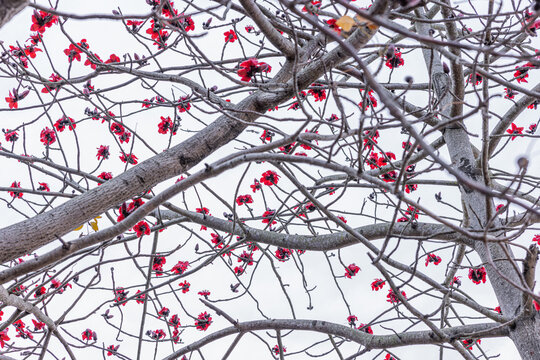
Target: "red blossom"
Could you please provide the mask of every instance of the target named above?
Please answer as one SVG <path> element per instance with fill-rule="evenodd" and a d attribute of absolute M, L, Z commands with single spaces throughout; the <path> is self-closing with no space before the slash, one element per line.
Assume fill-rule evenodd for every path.
<path fill-rule="evenodd" d="M 224 33 L 225 37 L 225 43 L 229 42 L 232 43 L 236 40 L 238 39 L 236 33 L 232 29 Z"/>
<path fill-rule="evenodd" d="M 40 136 L 40 141 L 46 146 L 48 146 L 56 142 L 56 136 L 55 132 L 47 127 L 41 131 Z"/>
<path fill-rule="evenodd" d="M 385 284 L 385 281 L 381 279 L 377 278 L 371 283 L 371 286 L 373 291 L 377 291 L 383 288 Z"/>
<path fill-rule="evenodd" d="M 262 175 L 260 179 L 260 182 L 268 186 L 276 185 L 278 182 L 280 176 L 275 172 L 270 170 L 269 170 L 262 174 Z"/>
<path fill-rule="evenodd" d="M 476 284 L 485 283 L 486 281 L 486 271 L 484 266 L 483 266 L 479 268 L 473 268 L 469 269 L 469 279 L 470 279 Z"/>
<path fill-rule="evenodd" d="M 151 231 L 150 227 L 146 221 L 139 221 L 133 228 L 133 229 L 136 233 L 137 237 L 140 237 L 144 235 L 150 235 Z"/>
<path fill-rule="evenodd" d="M 345 273 L 345 277 L 349 278 L 353 278 L 351 277 L 354 276 L 360 271 L 360 267 L 357 266 L 353 263 L 352 263 L 345 268 L 346 272 Z"/>
<path fill-rule="evenodd" d="M 513 141 L 517 136 L 522 135 L 522 133 L 524 129 L 524 127 L 517 127 L 513 122 L 511 125 L 511 128 L 506 130 L 507 133 L 512 135 L 511 140 Z"/>
<path fill-rule="evenodd" d="M 46 28 L 50 28 L 54 24 L 58 22 L 57 16 L 44 11 L 40 11 L 34 10 L 32 17 L 32 24 L 30 28 L 31 31 L 36 31 L 41 34 L 45 32 Z"/>
<path fill-rule="evenodd" d="M 197 320 L 195 321 L 195 325 L 197 329 L 202 331 L 206 331 L 212 322 L 212 318 L 211 315 L 206 312 L 202 312 L 204 313 L 199 314 Z"/>
<path fill-rule="evenodd" d="M 428 266 L 429 263 L 434 263 L 432 264 L 437 265 L 442 261 L 440 257 L 432 253 L 431 253 L 426 256 L 425 266 Z"/>
<path fill-rule="evenodd" d="M 138 159 L 135 155 L 131 153 L 129 154 L 121 153 L 123 154 L 119 157 L 122 162 L 131 164 L 135 165 L 138 163 Z"/>
<path fill-rule="evenodd" d="M 186 281 L 179 283 L 179 285 L 182 291 L 182 293 L 187 293 L 189 291 L 190 287 L 190 283 Z"/>

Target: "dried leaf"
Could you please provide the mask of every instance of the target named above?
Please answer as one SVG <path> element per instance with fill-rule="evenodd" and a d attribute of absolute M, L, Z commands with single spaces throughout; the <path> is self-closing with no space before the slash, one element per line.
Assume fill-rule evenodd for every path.
<path fill-rule="evenodd" d="M 78 231 L 82 229 L 84 225 L 84 224 L 74 229 L 73 231 Z"/>
<path fill-rule="evenodd" d="M 354 19 L 347 15 L 344 16 L 343 16 L 338 20 L 336 21 L 336 25 L 337 25 L 343 30 L 346 32 L 349 32 L 353 26 L 357 25 L 356 24 Z"/>

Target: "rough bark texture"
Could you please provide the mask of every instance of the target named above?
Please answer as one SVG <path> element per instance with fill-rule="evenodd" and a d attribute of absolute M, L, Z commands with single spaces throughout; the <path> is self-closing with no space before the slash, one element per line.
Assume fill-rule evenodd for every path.
<path fill-rule="evenodd" d="M 0 27 L 1 27 L 8 22 L 17 14 L 21 11 L 28 5 L 29 1 L 27 0 L 0 0 Z"/>

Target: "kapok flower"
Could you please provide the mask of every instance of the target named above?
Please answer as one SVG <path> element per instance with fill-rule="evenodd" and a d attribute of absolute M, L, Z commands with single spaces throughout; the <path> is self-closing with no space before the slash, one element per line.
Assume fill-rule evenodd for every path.
<path fill-rule="evenodd" d="M 224 33 L 225 37 L 225 43 L 229 42 L 232 43 L 236 40 L 238 39 L 236 33 L 232 29 Z"/>
<path fill-rule="evenodd" d="M 280 176 L 275 172 L 270 170 L 269 170 L 262 174 L 262 175 L 260 179 L 260 182 L 268 186 L 276 185 L 278 182 Z"/>
<path fill-rule="evenodd" d="M 138 238 L 144 235 L 150 235 L 151 231 L 150 227 L 146 221 L 139 221 L 133 228 L 133 229 L 136 233 Z"/>
<path fill-rule="evenodd" d="M 469 269 L 469 279 L 470 279 L 476 284 L 485 283 L 486 281 L 486 276 L 487 274 L 484 266 L 483 266 L 479 268 L 473 268 Z"/>
<path fill-rule="evenodd" d="M 359 272 L 360 268 L 353 263 L 352 263 L 345 268 L 346 272 L 345 273 L 345 277 L 349 278 L 353 278 L 351 277 L 354 276 Z"/>
<path fill-rule="evenodd" d="M 206 331 L 212 322 L 212 318 L 211 315 L 206 312 L 204 312 L 198 315 L 198 319 L 195 321 L 195 325 L 197 329 L 202 331 Z"/>
<path fill-rule="evenodd" d="M 523 127 L 517 127 L 513 122 L 511 125 L 511 128 L 506 130 L 507 133 L 512 135 L 511 140 L 513 141 L 517 136 L 522 135 L 522 133 L 524 129 Z"/>
<path fill-rule="evenodd" d="M 50 145 L 56 141 L 56 136 L 55 132 L 47 127 L 41 131 L 40 136 L 40 140 L 45 146 L 49 146 Z"/>

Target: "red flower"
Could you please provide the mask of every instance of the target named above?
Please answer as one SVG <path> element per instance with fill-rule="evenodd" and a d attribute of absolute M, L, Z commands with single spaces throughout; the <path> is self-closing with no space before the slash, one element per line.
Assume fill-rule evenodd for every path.
<path fill-rule="evenodd" d="M 74 44 L 70 44 L 68 48 L 64 50 L 64 53 L 68 56 L 68 60 L 70 63 L 74 60 L 81 61 L 81 55 L 80 55 L 82 51 L 76 46 Z"/>
<path fill-rule="evenodd" d="M 182 293 L 187 293 L 189 291 L 190 287 L 190 283 L 186 281 L 185 281 L 181 283 L 179 283 L 179 285 L 182 291 Z"/>
<path fill-rule="evenodd" d="M 239 206 L 246 204 L 253 203 L 253 199 L 252 199 L 251 195 L 241 195 L 237 197 L 236 201 Z"/>
<path fill-rule="evenodd" d="M 150 235 L 151 231 L 149 226 L 147 222 L 145 221 L 139 221 L 133 228 L 133 229 L 136 233 L 138 238 L 144 235 Z"/>
<path fill-rule="evenodd" d="M 316 102 L 318 101 L 322 101 L 327 98 L 326 97 L 326 90 L 324 89 L 322 84 L 317 83 L 313 83 L 308 91 L 308 93 L 314 96 Z"/>
<path fill-rule="evenodd" d="M 386 355 L 384 360 L 396 360 L 394 357 L 389 354 Z"/>
<path fill-rule="evenodd" d="M 540 245 L 540 234 L 538 234 L 534 236 L 532 240 L 532 241 L 538 243 L 536 244 Z"/>
<path fill-rule="evenodd" d="M 169 319 L 168 323 L 176 329 L 181 325 L 180 322 L 180 320 L 177 314 L 175 314 Z"/>
<path fill-rule="evenodd" d="M 68 126 L 71 131 L 75 129 L 76 125 L 75 121 L 71 118 L 64 115 L 63 117 L 59 119 L 55 122 L 54 126 L 59 132 L 63 132 L 66 126 Z"/>
<path fill-rule="evenodd" d="M 165 257 L 160 256 L 156 256 L 153 260 L 152 270 L 157 272 L 156 276 L 161 276 L 163 273 L 163 266 L 166 262 L 166 261 Z"/>
<path fill-rule="evenodd" d="M 170 310 L 166 307 L 163 307 L 158 313 L 158 318 L 160 318 L 162 316 L 166 318 L 170 314 Z"/>
<path fill-rule="evenodd" d="M 480 74 L 474 74 L 474 77 L 473 74 L 470 74 L 468 79 L 467 82 L 469 83 L 474 81 L 475 83 L 475 85 L 479 85 L 482 82 L 483 78 Z"/>
<path fill-rule="evenodd" d="M 496 306 L 498 307 L 494 308 L 494 311 L 499 312 L 497 313 L 502 314 L 502 310 L 501 310 L 500 306 Z"/>
<path fill-rule="evenodd" d="M 49 78 L 49 81 L 52 83 L 48 83 L 41 91 L 43 93 L 48 93 L 52 91 L 53 90 L 57 90 L 59 89 L 61 85 L 60 84 L 56 84 L 54 83 L 59 82 L 63 79 L 58 75 L 53 73 Z"/>
<path fill-rule="evenodd" d="M 442 261 L 440 257 L 432 253 L 431 253 L 427 255 L 426 258 L 425 266 L 428 266 L 429 263 L 434 263 L 434 265 L 437 265 Z"/>
<path fill-rule="evenodd" d="M 279 345 L 275 345 L 272 350 L 273 350 L 273 351 L 275 355 L 279 355 L 280 353 L 280 349 Z M 287 352 L 286 351 L 286 347 L 283 347 L 282 350 L 283 353 Z"/>
<path fill-rule="evenodd" d="M 345 277 L 349 278 L 353 278 L 351 277 L 354 276 L 359 272 L 360 268 L 353 263 L 352 263 L 345 268 L 346 272 L 345 273 Z"/>
<path fill-rule="evenodd" d="M 358 319 L 355 315 L 351 315 L 347 317 L 348 324 L 352 326 L 355 326 L 356 321 L 358 321 Z"/>
<path fill-rule="evenodd" d="M 276 185 L 280 176 L 275 172 L 270 170 L 269 170 L 262 174 L 262 175 L 259 181 L 268 186 Z"/>
<path fill-rule="evenodd" d="M 243 251 L 243 252 L 238 258 L 238 262 L 243 262 L 244 264 L 245 265 L 249 265 L 247 266 L 253 265 L 253 254 L 245 251 Z"/>
<path fill-rule="evenodd" d="M 267 73 L 271 71 L 271 67 L 267 64 L 263 62 L 259 63 L 256 58 L 252 58 L 245 61 L 240 64 L 240 68 L 237 73 L 241 77 L 241 81 L 249 82 L 256 73 L 265 72 Z"/>
<path fill-rule="evenodd" d="M 536 110 L 538 106 L 539 102 L 540 101 L 536 100 L 531 103 L 531 104 L 526 107 L 529 109 L 531 109 Z"/>
<path fill-rule="evenodd" d="M 99 56 L 97 54 L 93 53 L 91 54 L 96 58 L 94 59 L 88 56 L 84 64 L 85 66 L 89 66 L 94 70 L 96 69 L 98 64 L 103 63 L 103 62 Z"/>
<path fill-rule="evenodd" d="M 18 133 L 15 131 L 11 131 L 9 129 L 3 130 L 6 142 L 15 142 L 17 139 L 18 141 Z"/>
<path fill-rule="evenodd" d="M 136 303 L 141 304 L 143 304 L 145 300 L 146 296 L 146 294 L 140 294 L 142 295 L 138 295 L 135 297 Z M 141 292 L 139 289 L 136 294 L 142 293 Z"/>
<path fill-rule="evenodd" d="M 31 31 L 36 31 L 40 33 L 45 33 L 46 28 L 50 28 L 53 24 L 57 23 L 58 19 L 57 16 L 51 14 L 44 11 L 40 11 L 34 10 L 32 17 L 32 24 L 30 28 Z"/>
<path fill-rule="evenodd" d="M 233 29 L 230 30 L 224 33 L 225 37 L 225 43 L 229 42 L 233 43 L 236 39 L 237 41 L 237 36 Z"/>
<path fill-rule="evenodd" d="M 205 312 L 198 315 L 198 319 L 195 321 L 195 325 L 198 330 L 206 331 L 212 322 L 212 318 L 211 315 L 206 312 Z"/>
<path fill-rule="evenodd" d="M 506 132 L 512 135 L 513 135 L 511 139 L 513 141 L 517 136 L 522 134 L 522 131 L 525 129 L 522 127 L 517 127 L 513 122 L 511 125 L 511 128 L 506 130 Z"/>
<path fill-rule="evenodd" d="M 96 154 L 97 158 L 100 161 L 103 156 L 103 159 L 108 159 L 110 155 L 109 148 L 109 146 L 106 146 L 102 145 L 98 148 L 97 155 Z"/>
<path fill-rule="evenodd" d="M 523 82 L 527 83 L 529 82 L 525 79 L 529 77 L 529 75 L 528 73 L 529 67 L 525 66 L 524 67 L 516 66 L 517 71 L 514 73 L 514 77 L 518 83 L 522 83 Z"/>
<path fill-rule="evenodd" d="M 268 224 L 273 225 L 277 223 L 275 220 L 273 220 L 275 213 L 276 212 L 272 210 L 268 210 L 264 212 L 262 216 L 263 218 L 262 222 Z M 272 221 L 271 223 L 269 222 Z"/>
<path fill-rule="evenodd" d="M 10 340 L 10 339 L 7 335 L 7 333 L 9 329 L 7 327 L 6 329 L 0 332 L 0 346 L 2 349 L 5 345 L 5 342 Z"/>
<path fill-rule="evenodd" d="M 404 65 L 404 61 L 401 56 L 402 56 L 401 51 L 400 53 L 399 48 L 395 50 L 392 46 L 387 52 L 385 56 L 386 60 L 385 65 L 391 69 L 393 69 Z"/>
<path fill-rule="evenodd" d="M 249 186 L 252 188 L 253 193 L 254 193 L 258 190 L 261 190 L 262 188 L 262 187 L 259 181 L 255 179 L 254 182 L 255 183 Z"/>
<path fill-rule="evenodd" d="M 34 331 L 38 331 L 44 328 L 45 327 L 45 323 L 43 322 L 35 321 L 37 320 L 33 319 L 32 320 L 34 327 Z"/>
<path fill-rule="evenodd" d="M 372 329 L 371 327 L 366 325 L 366 324 L 361 323 L 358 327 L 357 329 L 364 332 L 372 335 L 373 333 Z"/>
<path fill-rule="evenodd" d="M 36 52 L 42 52 L 42 50 L 34 46 L 35 44 L 34 45 L 26 46 L 24 49 L 25 55 L 26 55 L 33 59 L 37 56 Z"/>
<path fill-rule="evenodd" d="M 138 29 L 136 28 L 143 23 L 142 21 L 132 20 L 127 20 L 126 23 L 127 26 L 132 28 L 130 29 L 133 33 L 134 32 Z"/>
<path fill-rule="evenodd" d="M 393 304 L 395 303 L 399 303 L 400 301 L 400 300 L 396 294 L 394 293 L 392 289 L 389 289 L 389 291 L 387 295 L 387 302 L 389 302 Z M 401 291 L 402 296 L 406 299 L 407 298 L 405 292 L 403 291 Z"/>
<path fill-rule="evenodd" d="M 29 94 L 29 90 L 25 90 L 23 93 L 19 94 L 17 90 L 17 89 L 14 88 L 13 90 L 9 92 L 9 97 L 4 98 L 8 104 L 10 109 L 17 109 L 18 107 L 18 101 L 23 99 Z"/>
<path fill-rule="evenodd" d="M 138 163 L 138 159 L 135 155 L 131 153 L 129 154 L 124 154 L 124 153 L 119 157 L 121 161 L 125 163 L 129 163 L 135 165 Z"/>
<path fill-rule="evenodd" d="M 288 260 L 292 255 L 293 254 L 291 250 L 289 249 L 279 247 L 275 252 L 276 257 L 281 261 L 283 262 Z"/>
<path fill-rule="evenodd" d="M 170 129 L 172 133 L 174 135 L 177 133 L 171 129 L 173 129 L 173 123 L 170 117 L 164 118 L 166 117 L 161 116 L 161 120 L 162 120 L 158 125 L 158 133 L 163 134 L 167 134 Z"/>
<path fill-rule="evenodd" d="M 485 283 L 486 281 L 486 271 L 484 266 L 481 266 L 483 267 L 472 269 L 474 268 L 469 269 L 469 277 L 473 282 L 474 283 L 478 285 L 481 282 Z"/>
<path fill-rule="evenodd" d="M 529 127 L 529 128 L 526 132 L 530 134 L 534 134 L 535 133 L 537 128 L 537 124 L 531 124 Z"/>
<path fill-rule="evenodd" d="M 175 274 L 179 274 L 180 275 L 184 273 L 187 269 L 189 265 L 189 262 L 187 261 L 184 262 L 180 261 L 170 270 Z"/>
<path fill-rule="evenodd" d="M 341 31 L 340 27 L 336 24 L 337 20 L 335 19 L 330 19 L 326 21 L 326 22 L 331 29 L 335 31 L 339 34 L 341 33 Z"/>
<path fill-rule="evenodd" d="M 373 291 L 377 291 L 381 289 L 382 289 L 385 284 L 385 281 L 381 279 L 376 278 L 371 284 L 372 289 Z"/>
<path fill-rule="evenodd" d="M 114 292 L 115 293 L 115 297 L 114 301 L 118 303 L 122 303 L 122 306 L 125 306 L 127 302 L 125 301 L 127 298 L 127 294 L 128 294 L 123 287 L 117 287 Z"/>
<path fill-rule="evenodd" d="M 107 181 L 113 178 L 112 173 L 108 172 L 103 172 L 97 176 L 99 178 L 105 181 Z M 100 185 L 99 183 L 98 185 Z"/>
<path fill-rule="evenodd" d="M 125 132 L 120 135 L 119 134 L 119 139 L 121 143 L 125 143 L 123 142 L 129 143 L 129 140 L 131 136 L 131 133 L 127 131 L 125 131 Z"/>
<path fill-rule="evenodd" d="M 506 95 L 505 93 L 505 98 L 510 99 L 514 99 L 514 98 L 517 93 L 517 92 L 509 88 L 504 88 Z"/>
<path fill-rule="evenodd" d="M 108 346 L 106 350 L 107 350 L 107 356 L 115 355 L 119 347 L 119 345 L 113 346 L 115 345 L 112 345 Z"/>
<path fill-rule="evenodd" d="M 40 140 L 45 146 L 49 146 L 50 145 L 56 141 L 56 137 L 55 132 L 47 127 L 46 128 L 42 130 L 40 136 Z"/>
<path fill-rule="evenodd" d="M 253 31 L 254 30 L 254 26 L 250 25 L 246 26 L 245 25 L 245 30 L 249 33 Z"/>
<path fill-rule="evenodd" d="M 199 290 L 198 295 L 202 296 L 206 298 L 211 294 L 210 291 L 206 290 L 201 290 L 203 291 L 200 291 Z"/>
<path fill-rule="evenodd" d="M 120 58 L 114 54 L 111 54 L 109 59 L 105 61 L 105 64 L 116 63 L 117 63 L 121 62 Z"/>
<path fill-rule="evenodd" d="M 365 104 L 363 103 L 365 102 L 361 101 L 358 104 L 361 109 L 362 107 L 365 112 L 371 105 L 373 108 L 377 107 L 377 100 L 373 95 L 373 90 L 369 90 L 367 96 Z M 361 93 L 365 90 L 361 89 L 360 90 L 360 94 L 363 99 L 363 94 Z"/>
<path fill-rule="evenodd" d="M 475 340 L 473 339 L 463 339 L 462 342 L 464 347 L 470 350 L 472 350 L 473 345 L 475 344 Z M 480 344 L 482 340 L 478 339 L 476 341 L 477 344 Z"/>
<path fill-rule="evenodd" d="M 455 285 L 453 284 L 457 285 L 457 287 L 461 286 L 461 279 L 460 281 L 461 276 L 454 276 L 453 280 L 451 281 L 450 285 Z"/>
<path fill-rule="evenodd" d="M 234 271 L 237 276 L 239 276 L 243 274 L 245 270 L 243 267 L 239 266 L 238 266 L 234 268 Z"/>
<path fill-rule="evenodd" d="M 21 198 L 23 197 L 23 193 L 22 192 L 10 191 L 9 190 L 9 195 L 14 198 Z M 20 188 L 20 182 L 18 182 L 14 181 L 11 185 L 10 187 L 15 189 Z"/>
<path fill-rule="evenodd" d="M 86 330 L 82 332 L 82 339 L 87 341 L 94 340 L 92 339 L 97 340 L 97 334 L 93 331 L 90 329 L 86 329 Z"/>

